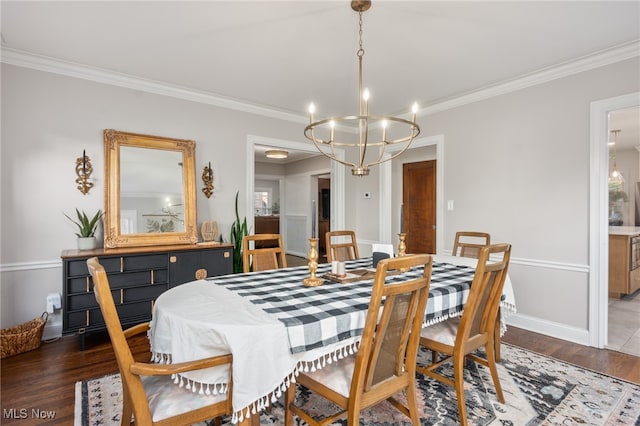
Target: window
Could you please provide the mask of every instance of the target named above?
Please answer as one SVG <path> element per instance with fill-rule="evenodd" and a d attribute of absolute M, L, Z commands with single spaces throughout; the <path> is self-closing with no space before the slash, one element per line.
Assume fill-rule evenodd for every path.
<path fill-rule="evenodd" d="M 266 215 L 270 215 L 270 206 L 271 190 L 259 190 L 254 191 L 254 206 L 255 212 L 257 216 Z"/>

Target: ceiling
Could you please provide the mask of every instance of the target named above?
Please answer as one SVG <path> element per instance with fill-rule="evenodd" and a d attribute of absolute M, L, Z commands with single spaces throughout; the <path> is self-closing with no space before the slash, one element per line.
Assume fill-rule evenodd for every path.
<path fill-rule="evenodd" d="M 357 107 L 357 58 L 358 14 L 352 11 L 347 0 L 335 1 L 128 1 L 3 1 L 1 5 L 2 49 L 44 56 L 212 95 L 229 100 L 304 117 L 310 100 L 316 104 L 317 117 L 355 114 Z M 364 84 L 371 92 L 370 110 L 371 114 L 395 114 L 407 112 L 415 100 L 422 108 L 541 71 L 590 55 L 639 41 L 640 37 L 640 1 L 536 1 L 532 2 L 510 1 L 489 2 L 479 1 L 374 1 L 372 8 L 364 14 L 363 43 L 364 51 Z"/>

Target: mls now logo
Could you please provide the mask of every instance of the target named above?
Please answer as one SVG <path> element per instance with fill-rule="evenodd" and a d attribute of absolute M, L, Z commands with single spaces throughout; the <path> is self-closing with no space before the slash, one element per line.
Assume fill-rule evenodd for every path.
<path fill-rule="evenodd" d="M 47 419 L 53 419 L 56 415 L 56 411 L 50 411 L 42 410 L 34 408 L 30 411 L 24 408 L 20 409 L 14 408 L 9 409 L 3 409 L 3 418 L 8 419 L 24 419 L 28 418 Z"/>
<path fill-rule="evenodd" d="M 24 419 L 28 418 L 28 410 L 26 409 L 20 409 L 12 408 L 10 409 L 3 409 L 3 418 L 8 419 Z"/>

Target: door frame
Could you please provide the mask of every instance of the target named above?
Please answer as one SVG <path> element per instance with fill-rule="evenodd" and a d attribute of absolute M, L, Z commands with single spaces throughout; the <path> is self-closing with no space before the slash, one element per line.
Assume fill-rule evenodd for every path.
<path fill-rule="evenodd" d="M 634 92 L 629 94 L 592 102 L 590 110 L 590 168 L 589 209 L 590 213 L 589 228 L 589 263 L 590 267 L 589 280 L 589 345 L 600 348 L 606 347 L 608 340 L 608 190 L 609 156 L 607 143 L 608 137 L 608 113 L 617 110 L 640 106 L 640 92 Z"/>
<path fill-rule="evenodd" d="M 253 197 L 255 182 L 255 145 L 264 145 L 279 148 L 312 153 L 322 155 L 312 144 L 253 135 L 248 135 L 246 143 L 246 172 L 247 172 L 245 204 L 245 216 L 248 223 L 254 223 Z M 332 221 L 338 229 L 343 229 L 345 222 L 345 166 L 337 161 L 331 161 L 331 208 L 331 213 Z M 284 226 L 280 229 L 286 242 L 286 220 L 283 224 L 283 217 L 286 216 L 286 194 L 281 185 L 280 195 L 281 223 Z M 336 157 L 343 160 L 345 155 L 344 150 L 336 149 Z M 311 225 L 309 220 L 308 234 L 311 235 Z M 309 200 L 309 206 L 311 206 L 311 200 Z"/>
<path fill-rule="evenodd" d="M 444 246 L 444 143 L 445 139 L 443 134 L 416 139 L 407 150 L 410 150 L 435 145 L 436 151 L 436 253 L 442 253 Z M 380 225 L 379 232 L 381 243 L 394 244 L 397 242 L 397 235 L 394 235 L 393 229 L 399 229 L 398 227 L 394 228 L 392 224 L 393 214 L 393 207 L 388 200 L 391 200 L 392 188 L 392 161 L 386 161 L 380 164 L 379 193 L 380 191 Z M 385 154 L 385 158 L 389 158 L 393 153 L 401 150 L 401 147 L 395 146 L 388 147 L 388 154 Z"/>

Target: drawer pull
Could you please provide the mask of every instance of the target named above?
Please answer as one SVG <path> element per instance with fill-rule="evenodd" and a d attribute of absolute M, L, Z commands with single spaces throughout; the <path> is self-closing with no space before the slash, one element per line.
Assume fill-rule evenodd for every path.
<path fill-rule="evenodd" d="M 155 282 L 154 281 L 154 270 L 151 270 L 150 273 L 150 282 L 152 286 Z"/>
<path fill-rule="evenodd" d="M 86 310 L 86 326 L 87 328 L 90 324 L 90 319 L 89 310 Z"/>
<path fill-rule="evenodd" d="M 206 278 L 207 276 L 207 270 L 205 269 L 197 269 L 195 273 L 195 279 L 197 280 L 201 280 Z"/>
<path fill-rule="evenodd" d="M 229 251 L 225 251 L 223 256 L 224 258 L 228 258 L 230 257 L 230 253 Z"/>
<path fill-rule="evenodd" d="M 122 273 L 124 270 L 124 259 L 122 256 L 120 259 L 120 272 Z"/>
<path fill-rule="evenodd" d="M 170 256 L 169 261 L 171 263 L 176 263 L 177 261 L 177 260 L 176 256 Z"/>
<path fill-rule="evenodd" d="M 123 289 L 120 289 L 120 304 L 123 304 L 124 295 L 123 293 Z"/>
<path fill-rule="evenodd" d="M 89 293 L 90 291 L 90 279 L 88 275 L 86 278 L 86 292 Z"/>

